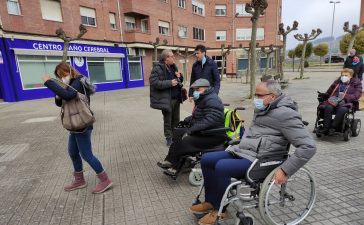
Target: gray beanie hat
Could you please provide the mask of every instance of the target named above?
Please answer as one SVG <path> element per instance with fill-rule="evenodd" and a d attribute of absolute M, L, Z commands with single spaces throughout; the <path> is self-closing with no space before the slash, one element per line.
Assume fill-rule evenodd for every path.
<path fill-rule="evenodd" d="M 204 87 L 210 87 L 210 84 L 208 80 L 206 79 L 201 78 L 197 80 L 191 85 L 191 88 Z"/>

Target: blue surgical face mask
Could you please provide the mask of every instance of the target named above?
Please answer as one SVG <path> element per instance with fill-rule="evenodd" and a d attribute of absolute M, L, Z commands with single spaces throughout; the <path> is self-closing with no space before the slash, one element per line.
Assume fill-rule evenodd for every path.
<path fill-rule="evenodd" d="M 260 110 L 264 110 L 265 108 L 263 101 L 263 99 L 255 98 L 254 98 L 253 102 L 256 109 Z"/>
<path fill-rule="evenodd" d="M 200 95 L 200 92 L 196 91 L 194 91 L 193 94 L 193 98 L 195 101 L 199 99 Z"/>

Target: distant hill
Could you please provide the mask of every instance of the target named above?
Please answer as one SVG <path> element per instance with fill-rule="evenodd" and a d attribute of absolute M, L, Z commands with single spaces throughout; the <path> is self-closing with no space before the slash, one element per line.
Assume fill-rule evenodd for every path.
<path fill-rule="evenodd" d="M 343 35 L 336 37 L 333 43 L 332 42 L 333 46 L 332 49 L 332 53 L 335 54 L 341 55 L 341 53 L 339 48 L 340 40 L 345 36 Z M 323 38 L 315 39 L 315 40 L 311 42 L 314 46 L 321 43 L 326 43 L 330 46 L 332 39 L 332 37 L 321 37 Z"/>

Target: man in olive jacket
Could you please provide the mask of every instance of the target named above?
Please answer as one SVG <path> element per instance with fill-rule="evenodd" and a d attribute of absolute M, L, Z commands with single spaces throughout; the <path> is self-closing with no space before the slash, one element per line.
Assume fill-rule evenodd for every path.
<path fill-rule="evenodd" d="M 164 124 L 164 133 L 166 140 L 166 145 L 170 146 L 172 142 L 172 137 L 173 129 L 178 123 L 180 119 L 180 105 L 182 102 L 182 93 L 181 93 L 183 78 L 181 74 L 178 70 L 175 64 L 173 52 L 170 50 L 163 50 L 161 54 L 160 61 L 155 65 L 153 69 L 149 80 L 150 82 L 150 104 L 151 108 L 158 109 L 162 111 Z"/>

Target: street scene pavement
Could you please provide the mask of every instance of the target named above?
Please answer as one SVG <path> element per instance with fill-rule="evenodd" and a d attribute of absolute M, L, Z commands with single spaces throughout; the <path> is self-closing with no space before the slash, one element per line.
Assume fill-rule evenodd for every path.
<path fill-rule="evenodd" d="M 91 224 L 96 225 L 178 225 L 197 224 L 197 219 L 188 210 L 191 205 L 198 188 L 190 185 L 188 181 L 188 173 L 180 175 L 176 181 L 163 174 L 160 168 L 156 165 L 157 161 L 162 160 L 168 151 L 163 134 L 162 115 L 160 111 L 149 108 L 149 87 L 96 93 L 90 101 L 96 116 L 92 139 L 94 152 L 103 164 L 114 184 L 112 189 L 102 194 L 92 194 L 91 190 L 97 181 L 93 170 L 84 162 L 88 188 L 65 193 L 63 186 L 72 180 L 72 165 L 67 153 L 68 132 L 62 128 L 59 116 L 60 109 L 55 106 L 53 98 L 12 103 L 0 103 L 0 225 L 49 225 Z M 290 84 L 285 91 L 297 101 L 304 120 L 309 122 L 308 128 L 317 142 L 317 153 L 308 165 L 313 173 L 317 184 L 317 196 L 316 203 L 311 213 L 302 224 L 321 225 L 364 225 L 364 132 L 345 143 L 342 136 L 317 138 L 312 132 L 316 118 L 317 96 L 316 90 L 326 91 L 333 80 L 339 76 L 339 68 L 334 69 L 309 69 L 304 75 L 310 79 L 294 80 L 298 73 L 294 72 L 286 72 L 286 76 L 290 79 Z M 230 103 L 232 108 L 242 105 L 248 109 L 240 113 L 248 126 L 252 118 L 253 108 L 251 101 L 245 99 L 249 90 L 249 84 L 242 83 L 240 79 L 225 78 L 222 82 L 220 96 L 224 103 Z M 181 119 L 189 115 L 192 109 L 192 104 L 186 101 L 181 108 Z M 234 224 L 234 214 L 230 211 L 228 217 L 222 224 Z M 251 213 L 256 217 L 256 224 L 264 224 L 260 219 L 256 209 L 251 209 Z M 364 121 L 364 112 L 357 112 L 356 116 Z"/>

